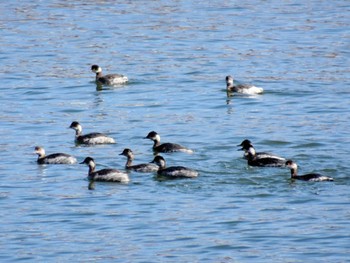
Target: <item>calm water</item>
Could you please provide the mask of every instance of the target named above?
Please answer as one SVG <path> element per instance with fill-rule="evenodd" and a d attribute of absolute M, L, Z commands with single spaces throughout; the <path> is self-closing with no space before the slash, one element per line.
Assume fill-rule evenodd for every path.
<path fill-rule="evenodd" d="M 239 1 L 74 1 L 57 1 L 2 1 L 0 5 L 1 53 L 1 106 L 0 155 L 1 261 L 80 262 L 316 262 L 349 262 L 350 254 L 349 134 L 350 124 L 349 103 L 350 99 L 349 38 L 350 5 L 348 1 Z M 88 190 L 87 167 L 83 165 L 61 166 L 37 166 L 34 145 L 42 145 L 48 153 L 63 152 L 74 154 L 81 162 L 87 155 L 95 158 L 99 168 L 112 167 L 123 169 L 126 159 L 118 155 L 126 146 L 136 153 L 135 163 L 152 161 L 151 141 L 143 139 L 151 129 L 157 131 L 163 140 L 180 143 L 196 150 L 194 155 L 179 154 L 165 155 L 168 165 L 184 165 L 198 170 L 201 176 L 195 180 L 157 181 L 152 174 L 130 173 L 131 183 L 124 185 L 97 182 L 94 190 Z M 270 151 L 297 161 L 301 173 L 317 171 L 335 178 L 335 182 L 313 183 L 291 181 L 289 169 L 253 168 L 248 166 L 236 146 L 245 138 L 251 139 L 258 151 Z M 67 127 L 74 120 L 81 122 L 85 132 L 98 131 L 108 133 L 117 140 L 118 144 L 94 147 L 75 147 L 74 132 Z M 97 90 L 90 69 L 91 64 L 100 64 L 106 73 L 121 73 L 129 76 L 130 84 L 121 87 Z M 241 82 L 252 83 L 265 89 L 265 94 L 254 97 L 241 96 L 227 97 L 224 78 L 231 73 Z"/>

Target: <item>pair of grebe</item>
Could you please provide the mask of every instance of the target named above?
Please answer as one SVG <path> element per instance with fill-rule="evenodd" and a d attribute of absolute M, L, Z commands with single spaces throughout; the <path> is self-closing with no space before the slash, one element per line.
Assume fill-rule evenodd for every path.
<path fill-rule="evenodd" d="M 245 139 L 242 143 L 237 146 L 243 147 L 239 150 L 244 150 L 244 158 L 246 158 L 248 162 L 248 165 L 252 166 L 267 167 L 288 167 L 291 171 L 291 178 L 293 179 L 307 181 L 333 181 L 333 178 L 316 173 L 311 173 L 303 175 L 298 175 L 297 172 L 298 167 L 296 163 L 291 160 L 287 160 L 284 158 L 277 155 L 265 152 L 256 152 L 250 140 Z"/>
<path fill-rule="evenodd" d="M 159 155 L 155 156 L 155 157 L 151 163 L 147 163 L 132 165 L 132 161 L 134 158 L 133 152 L 127 148 L 119 155 L 123 155 L 127 157 L 127 161 L 125 167 L 126 169 L 131 170 L 138 172 L 157 172 L 158 175 L 170 178 L 193 178 L 198 176 L 198 172 L 192 169 L 186 167 L 180 166 L 176 166 L 166 167 L 166 162 L 163 157 Z"/>
<path fill-rule="evenodd" d="M 180 166 L 176 166 L 166 167 L 166 163 L 165 159 L 161 156 L 157 155 L 151 163 L 146 163 L 142 164 L 132 165 L 132 161 L 134 156 L 131 150 L 126 148 L 120 155 L 124 155 L 128 158 L 125 167 L 128 170 L 132 170 L 138 172 L 150 173 L 151 172 L 157 172 L 157 176 L 165 177 L 169 179 L 186 178 L 194 178 L 198 176 L 198 172 L 192 169 L 186 167 Z M 96 171 L 96 165 L 94 159 L 88 156 L 82 163 L 88 165 L 89 169 L 88 176 L 89 181 L 99 181 L 114 182 L 125 183 L 129 182 L 129 177 L 127 173 L 114 169 L 109 168 Z"/>
<path fill-rule="evenodd" d="M 91 68 L 92 72 L 96 74 L 95 79 L 97 85 L 104 85 L 111 86 L 123 84 L 127 83 L 129 81 L 127 76 L 120 74 L 113 74 L 103 75 L 101 66 L 96 65 L 92 65 Z M 263 88 L 257 87 L 253 85 L 247 84 L 239 84 L 235 83 L 233 78 L 231 75 L 227 75 L 229 76 L 226 76 L 226 90 L 229 92 L 233 92 L 251 95 L 264 93 L 263 92 Z"/>

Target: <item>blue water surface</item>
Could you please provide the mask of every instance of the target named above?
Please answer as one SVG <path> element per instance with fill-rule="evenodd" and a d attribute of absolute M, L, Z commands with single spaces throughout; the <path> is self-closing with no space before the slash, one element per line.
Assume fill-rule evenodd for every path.
<path fill-rule="evenodd" d="M 344 0 L 328 1 L 260 1 L 194 1 L 172 0 L 148 1 L 24 1 L 1 1 L 0 33 L 1 88 L 0 103 L 0 155 L 1 261 L 58 262 L 349 262 L 350 254 L 349 133 L 350 126 L 349 103 L 350 99 L 349 40 L 350 3 Z M 33 147 L 40 144 L 48 153 L 63 152 L 75 155 L 80 163 L 86 156 L 94 157 L 99 169 L 109 167 L 124 170 L 125 157 L 119 155 L 125 147 L 135 152 L 135 164 L 153 160 L 152 141 L 143 139 L 152 129 L 160 133 L 162 142 L 176 142 L 193 149 L 195 154 L 164 154 L 168 166 L 181 165 L 198 170 L 201 176 L 192 180 L 158 181 L 155 175 L 130 172 L 130 184 L 96 183 L 92 191 L 86 178 L 88 169 L 85 165 L 37 165 Z M 334 178 L 334 182 L 309 183 L 291 180 L 289 169 L 249 167 L 236 145 L 246 138 L 250 139 L 258 151 L 270 151 L 298 162 L 300 174 L 315 171 Z M 68 128 L 72 121 L 80 121 L 85 132 L 104 132 L 116 139 L 118 144 L 87 147 L 74 145 L 74 131 Z M 90 68 L 92 64 L 99 64 L 106 73 L 119 73 L 129 76 L 129 85 L 97 88 Z M 228 95 L 225 90 L 225 75 L 233 75 L 240 83 L 251 83 L 265 89 L 264 94 L 255 96 Z"/>

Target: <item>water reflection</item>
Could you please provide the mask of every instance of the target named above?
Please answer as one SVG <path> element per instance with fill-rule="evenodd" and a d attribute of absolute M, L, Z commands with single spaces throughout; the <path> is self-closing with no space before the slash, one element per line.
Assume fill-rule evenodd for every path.
<path fill-rule="evenodd" d="M 88 185 L 88 190 L 95 190 L 95 182 L 91 180 Z"/>
<path fill-rule="evenodd" d="M 233 114 L 234 110 L 233 105 L 233 96 L 234 98 L 233 92 L 231 92 L 227 91 L 226 93 L 227 95 L 226 100 L 227 110 L 227 114 Z"/>
<path fill-rule="evenodd" d="M 110 90 L 119 89 L 127 86 L 129 84 L 127 83 L 123 84 L 109 85 L 104 85 L 100 83 L 96 82 L 95 85 L 96 83 L 96 91 Z"/>
<path fill-rule="evenodd" d="M 47 174 L 47 165 L 45 164 L 42 165 L 36 164 L 36 168 L 37 172 L 36 174 L 42 177 L 45 177 Z"/>

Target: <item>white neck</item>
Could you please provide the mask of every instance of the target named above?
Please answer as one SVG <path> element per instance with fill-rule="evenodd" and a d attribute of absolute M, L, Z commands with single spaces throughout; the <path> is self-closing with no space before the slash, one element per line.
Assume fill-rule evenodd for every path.
<path fill-rule="evenodd" d="M 157 134 L 154 139 L 156 141 L 160 142 L 161 138 L 160 139 L 160 135 Z"/>
<path fill-rule="evenodd" d="M 94 171 L 96 166 L 95 162 L 91 161 L 90 161 L 88 165 L 89 167 L 89 173 L 95 172 Z"/>
<path fill-rule="evenodd" d="M 293 169 L 297 170 L 298 168 L 297 164 L 296 163 L 292 163 L 290 166 L 291 169 Z"/>
<path fill-rule="evenodd" d="M 253 147 L 249 147 L 249 149 L 247 151 L 248 154 L 254 156 L 256 155 L 256 152 L 254 148 Z"/>
<path fill-rule="evenodd" d="M 45 150 L 41 148 L 42 149 L 37 150 L 36 152 L 39 156 L 39 158 L 41 158 L 45 157 Z"/>
<path fill-rule="evenodd" d="M 80 124 L 75 127 L 76 134 L 77 136 L 81 134 L 82 132 L 82 127 Z"/>
<path fill-rule="evenodd" d="M 166 164 L 165 160 L 160 160 L 158 164 L 162 170 L 163 169 L 166 168 Z"/>

